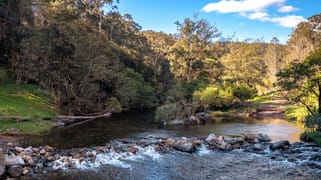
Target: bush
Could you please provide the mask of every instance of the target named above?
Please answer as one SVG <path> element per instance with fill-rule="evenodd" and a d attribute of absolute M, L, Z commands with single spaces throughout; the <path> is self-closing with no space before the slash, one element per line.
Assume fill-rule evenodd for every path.
<path fill-rule="evenodd" d="M 203 106 L 207 109 L 208 108 L 212 109 L 219 108 L 227 107 L 232 105 L 236 99 L 235 98 L 233 95 L 233 92 L 231 87 L 227 86 L 226 87 L 217 85 L 211 85 L 202 90 L 199 91 L 195 91 L 193 97 L 194 101 L 198 102 L 199 105 Z"/>
<path fill-rule="evenodd" d="M 189 104 L 184 101 L 180 101 L 175 103 L 170 103 L 160 106 L 156 109 L 155 121 L 162 122 L 168 122 L 174 120 L 184 120 L 195 113 L 192 104 Z"/>
<path fill-rule="evenodd" d="M 250 86 L 242 85 L 238 85 L 234 87 L 233 88 L 233 95 L 238 98 L 238 99 L 242 101 L 250 99 L 257 95 L 257 90 L 253 88 L 248 87 Z"/>
<path fill-rule="evenodd" d="M 311 115 L 307 117 L 305 121 L 305 124 L 307 128 L 310 128 L 315 130 L 321 132 L 321 115 Z"/>
<path fill-rule="evenodd" d="M 317 132 L 312 130 L 306 130 L 305 132 L 300 135 L 300 139 L 306 142 L 314 142 L 320 146 L 321 146 L 321 132 Z"/>
<path fill-rule="evenodd" d="M 156 111 L 155 120 L 155 121 L 160 122 L 167 122 L 173 120 L 177 118 L 178 114 L 180 114 L 183 109 L 183 108 L 176 103 L 170 103 L 168 104 L 167 104 L 157 107 Z"/>
<path fill-rule="evenodd" d="M 7 82 L 8 78 L 8 74 L 6 69 L 4 69 L 0 68 L 0 84 L 3 84 Z"/>
<path fill-rule="evenodd" d="M 190 82 L 180 82 L 177 84 L 170 90 L 169 91 L 167 100 L 171 102 L 177 102 L 182 100 L 188 102 L 190 102 L 193 98 L 193 93 L 197 90 L 207 87 L 209 85 L 205 82 L 201 81 L 194 81 Z"/>
<path fill-rule="evenodd" d="M 118 113 L 122 111 L 122 108 L 120 103 L 116 97 L 112 97 L 108 99 L 105 105 L 106 105 L 106 108 L 111 112 L 113 112 Z"/>

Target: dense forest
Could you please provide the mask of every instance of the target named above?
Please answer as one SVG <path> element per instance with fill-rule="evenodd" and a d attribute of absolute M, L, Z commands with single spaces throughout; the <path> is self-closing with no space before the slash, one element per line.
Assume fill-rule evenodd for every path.
<path fill-rule="evenodd" d="M 283 95 L 293 102 L 300 104 L 308 109 L 310 127 L 320 130 L 321 98 L 321 52 L 320 48 L 321 36 L 321 14 L 314 15 L 306 21 L 299 24 L 294 30 L 286 44 L 280 44 L 278 39 L 274 38 L 268 43 L 258 39 L 247 39 L 243 41 L 222 37 L 220 30 L 205 19 L 187 18 L 182 22 L 175 22 L 178 31 L 175 35 L 152 31 L 142 31 L 140 25 L 134 21 L 130 14 L 120 14 L 117 9 L 117 2 L 110 0 L 0 0 L 0 69 L 18 84 L 33 84 L 51 93 L 55 103 L 55 107 L 61 114 L 72 115 L 91 115 L 135 109 L 145 110 L 158 107 L 156 119 L 163 121 L 167 119 L 183 118 L 198 111 L 225 108 L 258 95 L 278 90 L 285 90 Z M 0 76 L 0 83 L 5 83 L 4 78 Z"/>

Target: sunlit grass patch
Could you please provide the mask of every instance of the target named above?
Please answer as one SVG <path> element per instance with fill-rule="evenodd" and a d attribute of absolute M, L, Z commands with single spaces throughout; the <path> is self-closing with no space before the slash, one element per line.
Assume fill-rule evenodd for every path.
<path fill-rule="evenodd" d="M 52 126 L 52 123 L 54 122 L 37 119 L 33 119 L 29 121 L 23 122 L 16 122 L 15 120 L 7 119 L 5 120 L 1 120 L 0 123 L 0 133 L 5 134 L 9 134 L 13 135 L 17 134 L 22 135 L 35 135 L 43 133 L 49 130 Z"/>
<path fill-rule="evenodd" d="M 41 117 L 53 116 L 57 114 L 57 112 L 54 108 L 52 95 L 49 93 L 40 89 L 33 85 L 20 85 L 12 84 L 6 83 L 8 84 L 0 84 L 0 116 L 16 116 L 30 119 L 30 121 L 22 122 L 17 122 L 14 120 L 7 119 L 3 120 L 0 120 L 0 133 L 11 134 L 38 134 L 42 132 L 46 131 L 52 127 L 52 122 L 48 121 L 41 120 Z"/>
<path fill-rule="evenodd" d="M 285 118 L 290 121 L 294 121 L 303 122 L 305 118 L 308 114 L 307 110 L 303 107 L 296 105 L 287 105 L 285 109 Z"/>

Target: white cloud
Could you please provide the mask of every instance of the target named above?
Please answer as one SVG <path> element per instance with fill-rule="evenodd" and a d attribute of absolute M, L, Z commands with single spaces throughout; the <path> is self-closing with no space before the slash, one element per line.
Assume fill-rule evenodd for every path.
<path fill-rule="evenodd" d="M 283 6 L 279 8 L 278 11 L 279 12 L 285 13 L 290 12 L 296 11 L 299 9 L 292 6 Z"/>
<path fill-rule="evenodd" d="M 283 4 L 286 0 L 221 0 L 218 2 L 214 3 L 210 3 L 205 6 L 204 6 L 202 10 L 206 12 L 211 12 L 230 13 L 252 12 L 254 11 L 255 12 L 264 10 L 269 7 L 279 5 L 279 6 Z"/>
<path fill-rule="evenodd" d="M 281 26 L 290 28 L 295 27 L 301 22 L 306 21 L 305 17 L 292 15 L 288 15 L 283 17 L 278 17 L 268 18 L 268 21 L 276 23 Z"/>
<path fill-rule="evenodd" d="M 254 20 L 255 19 L 264 21 L 264 19 L 268 17 L 268 14 L 265 12 L 256 12 L 248 14 L 245 16 L 248 17 L 250 19 Z"/>
<path fill-rule="evenodd" d="M 299 9 L 289 5 L 284 5 L 287 0 L 221 0 L 214 3 L 209 3 L 201 9 L 205 12 L 233 13 L 238 13 L 240 15 L 252 20 L 256 20 L 264 22 L 272 22 L 277 24 L 280 26 L 289 28 L 296 27 L 299 22 L 306 21 L 305 17 L 293 15 L 288 15 L 281 17 L 273 17 L 268 14 L 267 11 L 268 8 L 273 7 L 278 8 L 278 12 L 286 13 L 298 10 Z"/>

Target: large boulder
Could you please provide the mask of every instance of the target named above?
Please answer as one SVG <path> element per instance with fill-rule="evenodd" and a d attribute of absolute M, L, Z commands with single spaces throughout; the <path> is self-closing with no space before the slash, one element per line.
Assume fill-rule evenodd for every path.
<path fill-rule="evenodd" d="M 192 141 L 190 141 L 187 139 L 180 139 L 182 140 L 178 140 L 172 144 L 172 148 L 174 148 L 174 149 L 179 151 L 186 152 L 190 153 L 195 152 L 196 148 Z"/>
<path fill-rule="evenodd" d="M 271 140 L 269 136 L 265 134 L 260 133 L 257 135 L 257 139 L 262 142 L 270 142 Z"/>
<path fill-rule="evenodd" d="M 287 140 L 280 140 L 282 141 L 278 141 L 276 142 L 271 144 L 270 147 L 271 150 L 277 150 L 281 149 L 283 150 L 289 147 L 290 145 L 289 141 Z"/>
<path fill-rule="evenodd" d="M 12 177 L 18 177 L 22 175 L 23 170 L 22 166 L 18 165 L 12 165 L 14 166 L 10 166 L 8 170 L 8 174 Z"/>
<path fill-rule="evenodd" d="M 13 154 L 11 155 L 5 155 L 4 158 L 4 165 L 10 166 L 11 165 L 25 165 L 24 161 L 22 157 L 18 155 L 17 156 Z"/>

